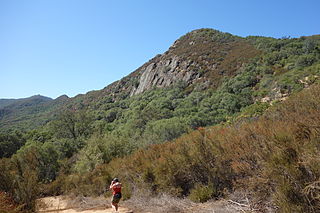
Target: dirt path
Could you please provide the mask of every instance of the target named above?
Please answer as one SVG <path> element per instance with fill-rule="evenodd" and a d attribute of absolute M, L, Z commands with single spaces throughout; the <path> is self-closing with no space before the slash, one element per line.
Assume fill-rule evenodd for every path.
<path fill-rule="evenodd" d="M 36 212 L 41 213 L 103 213 L 113 213 L 113 210 L 108 202 L 108 200 L 102 197 L 98 198 L 73 198 L 62 196 L 58 196 L 54 197 L 48 197 L 37 200 L 37 208 Z M 134 212 L 124 207 L 120 207 L 119 210 L 120 213 L 131 213 Z"/>
<path fill-rule="evenodd" d="M 178 212 L 191 213 L 195 212 L 200 213 L 227 213 L 250 212 L 259 212 L 252 209 L 246 204 L 242 204 L 229 200 L 210 201 L 205 203 L 200 204 L 192 203 L 186 200 L 180 200 L 172 198 L 168 198 L 165 196 L 152 198 L 147 201 L 147 203 L 138 200 L 121 202 L 120 203 L 119 213 L 143 213 L 164 213 Z M 66 196 L 57 196 L 55 197 L 48 197 L 37 200 L 37 205 L 36 212 L 39 213 L 111 213 L 116 212 L 111 207 L 109 203 L 110 198 L 98 197 L 94 198 L 90 197 L 76 197 L 74 198 Z M 135 210 L 127 209 L 125 205 L 129 206 Z M 136 204 L 143 203 L 144 205 L 140 206 Z M 145 209 L 142 212 L 141 209 Z"/>

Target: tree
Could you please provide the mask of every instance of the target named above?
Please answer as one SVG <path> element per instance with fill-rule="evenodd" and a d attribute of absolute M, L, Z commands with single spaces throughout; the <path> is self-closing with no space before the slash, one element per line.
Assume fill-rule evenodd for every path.
<path fill-rule="evenodd" d="M 24 135 L 22 133 L 15 131 L 17 132 L 11 133 L 0 133 L 0 158 L 6 157 L 6 158 L 10 157 L 25 144 L 26 140 Z"/>
<path fill-rule="evenodd" d="M 174 117 L 176 118 L 164 119 L 155 121 L 147 124 L 144 134 L 144 135 L 141 137 L 145 139 L 147 144 L 154 144 L 161 143 L 165 141 L 169 141 L 174 139 L 180 136 L 184 133 L 186 133 L 189 129 L 189 128 L 185 121 L 179 118 Z"/>
<path fill-rule="evenodd" d="M 56 120 L 52 122 L 52 130 L 56 137 L 59 138 L 66 138 L 77 139 L 80 137 L 88 137 L 92 132 L 92 127 L 91 125 L 93 122 L 92 116 L 86 111 L 82 110 L 77 112 L 69 110 L 66 110 L 60 114 Z"/>

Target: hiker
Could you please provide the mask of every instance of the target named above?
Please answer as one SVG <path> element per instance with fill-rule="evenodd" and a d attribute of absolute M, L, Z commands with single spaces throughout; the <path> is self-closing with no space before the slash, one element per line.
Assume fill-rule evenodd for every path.
<path fill-rule="evenodd" d="M 121 191 L 122 184 L 119 182 L 118 178 L 114 178 L 109 188 L 111 189 L 113 194 L 112 198 L 111 203 L 112 208 L 115 209 L 116 212 L 118 212 L 118 204 L 122 196 Z"/>

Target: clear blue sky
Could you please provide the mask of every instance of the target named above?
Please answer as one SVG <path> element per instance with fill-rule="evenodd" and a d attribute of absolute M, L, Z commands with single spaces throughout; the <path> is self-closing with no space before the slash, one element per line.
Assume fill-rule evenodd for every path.
<path fill-rule="evenodd" d="M 279 37 L 285 36 L 298 37 L 305 35 L 320 34 L 320 0 L 314 0 L 210 0 L 85 0 L 0 0 L 0 98 L 20 98 L 39 94 L 55 98 L 63 94 L 73 96 L 93 90 L 101 89 L 114 81 L 118 80 L 130 73 L 157 54 L 162 53 L 179 37 L 192 30 L 200 28 L 212 28 L 241 36 L 256 35 Z"/>

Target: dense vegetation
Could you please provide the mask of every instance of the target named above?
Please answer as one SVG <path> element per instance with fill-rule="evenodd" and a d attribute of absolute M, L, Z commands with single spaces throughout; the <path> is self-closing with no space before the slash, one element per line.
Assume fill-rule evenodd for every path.
<path fill-rule="evenodd" d="M 244 188 L 261 201 L 272 199 L 273 205 L 277 206 L 282 212 L 316 212 L 320 211 L 319 189 L 320 167 L 319 150 L 320 128 L 320 86 L 318 85 L 293 97 L 284 103 L 268 110 L 266 114 L 255 121 L 232 125 L 217 126 L 208 128 L 201 128 L 172 142 L 161 145 L 154 145 L 145 150 L 141 150 L 127 157 L 115 160 L 103 168 L 113 175 L 120 176 L 133 187 L 139 186 L 139 188 L 146 187 L 154 193 L 166 191 L 177 196 L 187 196 L 196 201 L 205 201 L 213 197 L 219 197 L 237 188 Z M 96 171 L 102 169 L 96 167 Z"/>
<path fill-rule="evenodd" d="M 203 202 L 210 198 L 223 196 L 238 188 L 248 187 L 256 199 L 266 200 L 272 197 L 272 204 L 284 212 L 315 211 L 319 210 L 319 164 L 317 157 L 319 153 L 319 86 L 309 86 L 319 82 L 320 70 L 320 36 L 278 39 L 261 37 L 242 38 L 204 28 L 196 34 L 188 34 L 180 39 L 180 44 L 184 44 L 197 36 L 218 42 L 222 46 L 241 40 L 245 44 L 246 48 L 236 48 L 226 62 L 221 59 L 221 67 L 227 75 L 213 86 L 203 88 L 204 82 L 192 85 L 182 81 L 165 88 L 155 88 L 138 95 L 130 97 L 127 91 L 117 87 L 117 96 L 100 91 L 91 92 L 68 101 L 62 101 L 63 107 L 57 103 L 47 108 L 41 108 L 40 118 L 50 114 L 51 118 L 46 120 L 47 124 L 26 132 L 16 130 L 3 132 L 0 136 L 0 191 L 6 191 L 17 203 L 24 204 L 23 209 L 33 209 L 35 197 L 68 193 L 80 193 L 86 195 L 97 195 L 103 193 L 105 185 L 115 175 L 124 179 L 127 186 L 125 195 L 129 197 L 133 190 L 144 186 L 153 193 L 166 192 L 178 196 L 188 196 L 193 200 Z M 237 67 L 227 67 L 251 44 L 256 48 L 257 56 L 241 61 L 242 65 Z M 173 50 L 185 57 L 193 56 L 187 47 Z M 295 96 L 283 104 L 277 103 L 287 98 L 290 94 L 299 92 L 304 88 L 312 88 Z M 199 69 L 208 78 L 216 76 L 211 73 Z M 56 116 L 51 115 L 59 106 L 63 110 Z M 129 84 L 135 85 L 134 81 L 128 77 Z"/>

